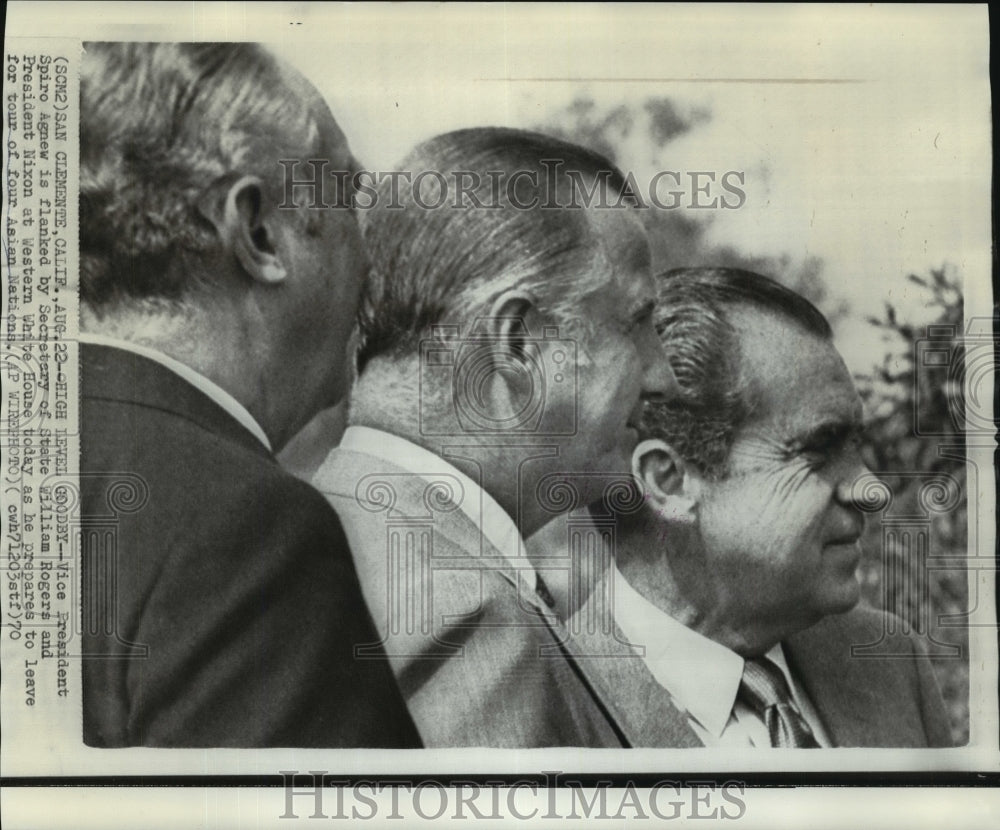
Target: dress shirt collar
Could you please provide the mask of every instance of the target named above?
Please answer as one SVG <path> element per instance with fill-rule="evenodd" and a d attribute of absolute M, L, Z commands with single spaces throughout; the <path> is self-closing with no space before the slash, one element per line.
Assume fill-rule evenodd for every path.
<path fill-rule="evenodd" d="M 458 506 L 481 531 L 486 540 L 503 555 L 512 568 L 522 573 L 533 592 L 537 583 L 536 572 L 526 554 L 524 542 L 516 525 L 509 515 L 482 486 L 441 457 L 410 441 L 390 433 L 364 426 L 350 426 L 345 430 L 339 445 L 340 449 L 363 453 L 385 460 L 409 472 L 420 476 L 449 475 L 458 479 L 464 491 L 464 497 Z"/>
<path fill-rule="evenodd" d="M 81 343 L 110 347 L 136 354 L 158 363 L 185 380 L 208 397 L 235 419 L 261 442 L 270 453 L 274 451 L 264 430 L 244 406 L 229 393 L 211 380 L 185 364 L 157 350 L 121 339 L 99 334 L 80 332 L 78 339 Z"/>
<path fill-rule="evenodd" d="M 720 738 L 728 723 L 734 707 L 742 678 L 744 659 L 723 645 L 690 629 L 656 606 L 634 589 L 613 563 L 609 576 L 613 581 L 614 613 L 616 621 L 631 645 L 644 647 L 644 661 L 659 684 L 669 691 L 678 707 L 685 711 L 716 739 Z M 796 689 L 779 642 L 765 655 L 781 668 L 790 689 Z"/>

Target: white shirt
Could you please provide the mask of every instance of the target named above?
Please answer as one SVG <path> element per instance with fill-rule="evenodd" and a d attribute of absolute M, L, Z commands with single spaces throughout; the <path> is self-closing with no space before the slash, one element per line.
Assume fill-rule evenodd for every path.
<path fill-rule="evenodd" d="M 98 334 L 81 332 L 78 338 L 79 342 L 93 345 L 106 346 L 134 353 L 154 361 L 168 369 L 189 383 L 210 398 L 249 431 L 271 452 L 272 446 L 265 432 L 245 407 L 229 393 L 212 381 L 190 367 L 157 350 L 120 339 Z"/>
<path fill-rule="evenodd" d="M 340 449 L 364 453 L 387 461 L 409 472 L 421 477 L 440 475 L 452 476 L 458 480 L 463 490 L 463 497 L 458 506 L 481 531 L 486 540 L 498 551 L 509 566 L 524 577 L 528 589 L 533 596 L 537 582 L 537 574 L 526 552 L 523 539 L 512 518 L 481 485 L 439 456 L 401 437 L 379 430 L 362 426 L 350 426 L 345 431 L 339 445 Z"/>
<path fill-rule="evenodd" d="M 614 613 L 617 624 L 657 681 L 671 696 L 678 709 L 687 713 L 691 727 L 706 746 L 738 747 L 742 746 L 771 747 L 768 730 L 759 716 L 737 698 L 744 667 L 744 659 L 721 644 L 690 629 L 653 604 L 632 587 L 613 564 L 608 577 L 613 580 Z M 783 671 L 794 700 L 821 747 L 831 745 L 814 708 L 792 676 L 779 642 L 765 655 Z"/>

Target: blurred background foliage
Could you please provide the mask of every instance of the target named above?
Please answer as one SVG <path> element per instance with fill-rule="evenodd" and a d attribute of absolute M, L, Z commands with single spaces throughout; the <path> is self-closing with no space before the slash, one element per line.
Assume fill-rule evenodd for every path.
<path fill-rule="evenodd" d="M 906 277 L 912 292 L 923 293 L 923 302 L 909 303 L 908 307 L 922 306 L 920 327 L 887 301 L 880 314 L 865 319 L 883 332 L 884 353 L 872 355 L 872 371 L 856 377 L 865 404 L 868 423 L 866 454 L 871 469 L 892 495 L 890 502 L 870 512 L 863 541 L 864 556 L 858 570 L 865 600 L 875 608 L 886 608 L 900 617 L 896 627 L 912 634 L 926 646 L 946 702 L 956 744 L 968 741 L 969 690 L 968 631 L 964 624 L 968 610 L 967 539 L 967 490 L 963 423 L 964 327 L 961 281 L 953 269 L 944 266 L 927 274 Z M 710 242 L 711 211 L 649 209 L 641 212 L 650 235 L 655 273 L 674 267 L 706 265 L 740 267 L 770 276 L 810 299 L 834 325 L 849 315 L 866 312 L 829 293 L 822 260 L 813 256 L 797 262 L 780 250 L 769 256 L 747 256 L 731 246 Z M 628 173 L 635 162 L 659 159 L 663 147 L 713 118 L 708 108 L 683 106 L 668 98 L 650 98 L 641 105 L 621 105 L 602 109 L 583 96 L 537 125 L 536 129 L 598 150 Z M 874 645 L 868 652 L 877 660 L 880 646 Z M 934 360 L 920 359 L 925 352 L 935 352 Z"/>
<path fill-rule="evenodd" d="M 869 466 L 892 492 L 892 503 L 869 520 L 863 542 L 865 555 L 860 571 L 865 598 L 876 607 L 885 607 L 903 619 L 928 649 L 951 717 L 953 736 L 958 745 L 968 741 L 968 629 L 965 624 L 969 609 L 968 574 L 965 565 L 968 537 L 964 378 L 966 365 L 962 292 L 957 274 L 944 266 L 925 275 L 908 275 L 908 280 L 926 294 L 926 307 L 933 312 L 933 323 L 918 327 L 906 321 L 892 304 L 886 302 L 881 315 L 868 317 L 870 323 L 884 332 L 885 352 L 871 374 L 858 377 L 868 420 L 867 450 Z M 923 522 L 927 552 L 910 546 L 894 525 L 900 515 L 920 517 L 903 523 L 916 529 Z"/>

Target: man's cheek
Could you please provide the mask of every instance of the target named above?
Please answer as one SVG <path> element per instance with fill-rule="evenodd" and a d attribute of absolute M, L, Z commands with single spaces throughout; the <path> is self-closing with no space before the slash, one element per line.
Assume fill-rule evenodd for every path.
<path fill-rule="evenodd" d="M 782 547 L 782 543 L 802 542 L 817 530 L 824 512 L 824 506 L 828 497 L 827 489 L 806 464 L 774 470 L 759 477 L 750 491 L 753 495 L 751 500 L 744 505 L 744 514 L 751 525 L 757 528 L 760 535 L 773 540 L 775 547 Z"/>

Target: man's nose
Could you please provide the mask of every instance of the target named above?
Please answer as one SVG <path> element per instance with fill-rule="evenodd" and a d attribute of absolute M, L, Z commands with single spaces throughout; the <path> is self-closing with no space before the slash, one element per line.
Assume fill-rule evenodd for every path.
<path fill-rule="evenodd" d="M 872 474 L 870 469 L 858 451 L 854 451 L 846 461 L 837 481 L 835 492 L 835 496 L 838 502 L 848 507 L 859 508 L 859 504 L 862 500 L 862 488 L 855 486 L 862 477 Z"/>

